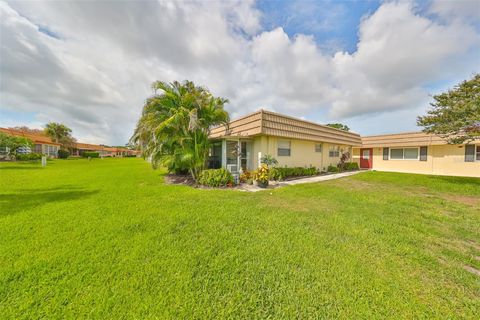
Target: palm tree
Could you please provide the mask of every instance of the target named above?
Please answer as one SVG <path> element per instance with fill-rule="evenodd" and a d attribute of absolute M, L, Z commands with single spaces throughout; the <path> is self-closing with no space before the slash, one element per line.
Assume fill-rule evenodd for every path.
<path fill-rule="evenodd" d="M 211 127 L 228 123 L 229 119 L 228 113 L 224 109 L 224 104 L 229 101 L 223 98 L 215 97 L 205 88 L 196 86 L 190 81 L 169 83 L 158 81 L 151 86 L 155 91 L 154 95 L 146 101 L 142 114 L 131 140 L 134 144 L 139 146 L 144 157 L 150 157 L 154 169 L 159 165 L 166 166 L 170 172 L 190 172 L 193 178 L 197 179 L 200 172 L 204 169 L 210 145 L 208 137 Z M 158 90 L 162 93 L 157 94 Z"/>
<path fill-rule="evenodd" d="M 75 140 L 71 135 L 72 130 L 66 126 L 62 124 L 53 122 L 49 122 L 46 126 L 44 130 L 45 134 L 49 136 L 54 142 L 61 144 L 61 146 L 65 149 L 67 149 L 72 146 L 72 145 L 75 141 Z"/>

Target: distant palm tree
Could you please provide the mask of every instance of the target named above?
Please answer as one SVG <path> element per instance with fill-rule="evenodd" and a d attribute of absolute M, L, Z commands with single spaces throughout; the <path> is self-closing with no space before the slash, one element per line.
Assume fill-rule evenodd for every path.
<path fill-rule="evenodd" d="M 151 86 L 155 91 L 155 95 L 148 99 L 144 106 L 142 114 L 130 142 L 140 147 L 143 156 L 151 158 L 153 167 L 160 165 L 166 166 L 169 171 L 177 172 L 188 171 L 194 179 L 198 178 L 199 173 L 204 169 L 210 145 L 208 137 L 211 127 L 228 123 L 229 115 L 224 109 L 224 104 L 229 101 L 223 98 L 215 97 L 205 88 L 196 86 L 190 81 L 169 83 L 158 81 Z M 158 89 L 161 93 L 157 94 Z"/>
<path fill-rule="evenodd" d="M 75 141 L 75 139 L 71 136 L 72 130 L 66 126 L 62 124 L 53 122 L 49 122 L 46 126 L 44 130 L 45 134 L 49 136 L 54 142 L 61 144 L 61 146 L 65 149 L 67 149 L 72 146 L 72 145 Z"/>

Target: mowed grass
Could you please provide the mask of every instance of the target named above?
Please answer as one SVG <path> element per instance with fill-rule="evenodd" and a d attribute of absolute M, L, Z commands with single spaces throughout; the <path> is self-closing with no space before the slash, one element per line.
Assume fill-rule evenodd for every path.
<path fill-rule="evenodd" d="M 465 318 L 478 319 L 480 306 L 480 240 L 480 179 L 456 178 L 373 172 L 362 173 L 351 177 L 319 183 L 293 186 L 256 193 L 248 193 L 231 190 L 208 190 L 163 184 L 163 171 L 154 171 L 141 159 L 52 160 L 45 169 L 36 164 L 0 164 L 0 317 L 7 319 L 62 319 L 66 318 L 151 319 L 302 319 L 335 318 L 365 319 L 404 318 Z"/>

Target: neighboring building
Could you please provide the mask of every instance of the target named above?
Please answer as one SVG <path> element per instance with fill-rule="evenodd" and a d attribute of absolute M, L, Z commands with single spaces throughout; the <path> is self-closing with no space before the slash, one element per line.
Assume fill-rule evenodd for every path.
<path fill-rule="evenodd" d="M 52 141 L 51 138 L 44 134 L 40 133 L 31 133 L 33 132 L 14 129 L 0 128 L 0 132 L 10 135 L 24 137 L 30 139 L 33 143 L 33 147 L 28 147 L 26 146 L 18 149 L 17 152 L 22 154 L 35 153 L 44 154 L 50 157 L 57 157 L 61 145 Z M 112 157 L 133 156 L 131 155 L 139 156 L 140 152 L 136 150 L 131 150 L 126 148 L 112 147 L 108 147 L 100 145 L 81 143 L 74 143 L 74 146 L 70 150 L 71 156 L 81 156 L 85 151 L 99 152 L 100 156 L 107 157 Z M 0 146 L 0 155 L 8 153 L 6 149 Z"/>
<path fill-rule="evenodd" d="M 50 157 L 57 157 L 60 144 L 54 142 L 47 136 L 43 134 L 39 133 L 34 133 L 26 131 L 14 129 L 0 128 L 0 132 L 13 136 L 17 136 L 27 138 L 33 142 L 33 146 L 29 147 L 25 146 L 17 150 L 17 153 L 21 153 L 25 154 L 33 152 L 34 153 L 44 154 Z"/>
<path fill-rule="evenodd" d="M 443 139 L 437 136 L 419 132 L 381 135 L 362 137 L 362 146 L 353 148 L 353 157 L 363 169 L 372 169 L 382 171 L 393 171 L 398 172 L 443 175 L 458 176 L 480 177 L 480 141 L 473 142 L 469 144 L 450 145 Z"/>
<path fill-rule="evenodd" d="M 103 145 L 99 145 L 82 143 L 75 143 L 71 151 L 71 156 L 81 156 L 85 152 L 98 152 L 101 157 L 119 157 L 136 155 L 136 156 L 140 154 L 140 152 L 136 150 L 127 149 L 127 148 L 112 147 L 108 147 Z"/>
<path fill-rule="evenodd" d="M 214 146 L 210 150 L 208 168 L 215 168 L 225 167 L 233 173 L 238 173 L 240 169 L 245 170 L 255 170 L 260 164 L 260 159 L 267 154 L 276 158 L 281 166 L 295 167 L 314 166 L 325 171 L 329 165 L 337 165 L 343 153 L 351 153 L 353 147 L 361 147 L 361 141 L 360 135 L 345 131 L 264 110 L 261 110 L 233 121 L 226 126 L 220 126 L 212 129 L 210 136 Z"/>

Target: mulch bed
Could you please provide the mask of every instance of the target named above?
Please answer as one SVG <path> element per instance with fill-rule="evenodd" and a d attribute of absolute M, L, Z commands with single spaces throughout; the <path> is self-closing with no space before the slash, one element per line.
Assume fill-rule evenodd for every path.
<path fill-rule="evenodd" d="M 181 175 L 173 174 L 169 174 L 165 176 L 165 183 L 170 184 L 177 184 L 184 185 L 195 186 L 196 184 L 195 180 L 189 175 Z"/>

